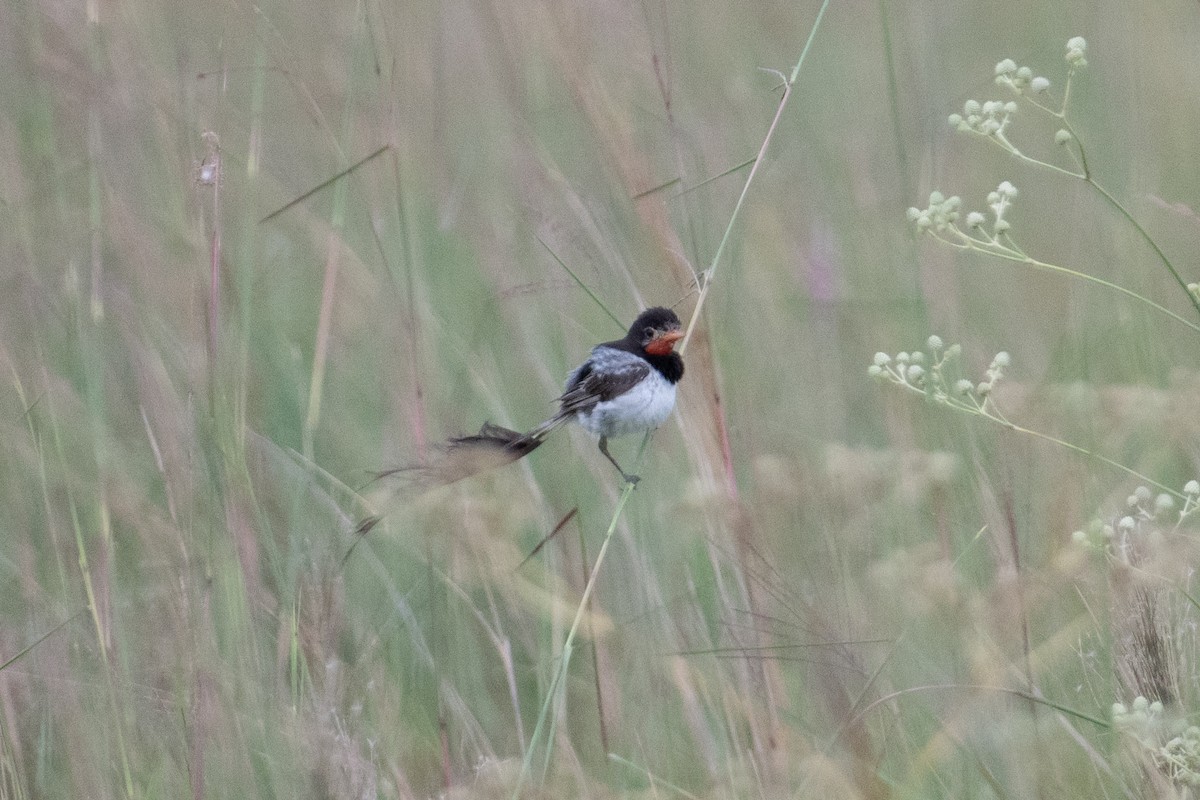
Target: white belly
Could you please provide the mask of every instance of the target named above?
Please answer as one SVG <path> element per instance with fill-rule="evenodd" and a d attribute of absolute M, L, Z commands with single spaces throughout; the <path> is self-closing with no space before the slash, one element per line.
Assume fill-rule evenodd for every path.
<path fill-rule="evenodd" d="M 644 432 L 657 428 L 667 419 L 674 407 L 676 396 L 676 385 L 669 382 L 656 371 L 651 369 L 650 375 L 634 389 L 611 400 L 598 403 L 593 409 L 575 415 L 579 424 L 594 435 L 605 437 L 611 437 Z"/>

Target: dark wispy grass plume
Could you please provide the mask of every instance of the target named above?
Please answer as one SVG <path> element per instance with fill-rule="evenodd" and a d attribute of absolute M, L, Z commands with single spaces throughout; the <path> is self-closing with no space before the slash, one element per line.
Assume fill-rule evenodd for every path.
<path fill-rule="evenodd" d="M 421 489 L 450 484 L 487 471 L 505 466 L 527 455 L 543 443 L 547 432 L 540 428 L 525 434 L 486 422 L 477 434 L 450 438 L 434 452 L 428 463 L 416 467 L 392 469 L 381 472 L 378 477 L 382 478 L 406 475 L 412 478 Z"/>
<path fill-rule="evenodd" d="M 426 464 L 386 469 L 375 473 L 374 480 L 398 479 L 401 484 L 397 491 L 417 493 L 441 486 L 446 486 L 473 476 L 511 464 L 533 451 L 545 441 L 545 433 L 538 435 L 541 428 L 525 434 L 486 422 L 477 434 L 450 438 L 440 445 L 433 448 Z M 383 519 L 378 514 L 363 518 L 355 530 L 359 534 L 366 534 Z"/>

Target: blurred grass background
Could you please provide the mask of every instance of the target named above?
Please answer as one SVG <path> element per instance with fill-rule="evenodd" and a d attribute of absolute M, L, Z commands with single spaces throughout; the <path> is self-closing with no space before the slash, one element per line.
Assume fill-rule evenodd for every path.
<path fill-rule="evenodd" d="M 506 797 L 511 791 L 584 581 L 620 487 L 584 434 L 563 435 L 517 466 L 426 495 L 355 494 L 375 469 L 417 462 L 436 441 L 490 421 L 525 429 L 545 418 L 566 374 L 594 344 L 623 332 L 554 259 L 551 250 L 626 324 L 643 305 L 677 303 L 686 320 L 746 175 L 756 153 L 779 100 L 778 78 L 759 69 L 791 70 L 816 15 L 816 4 L 520 3 L 19 3 L 0 5 L 0 347 L 4 452 L 0 483 L 0 664 L 0 723 L 0 797 Z M 1071 543 L 1071 531 L 1123 513 L 1128 477 L 1035 441 L 964 420 L 867 380 L 872 353 L 918 348 L 931 331 L 960 344 L 976 380 L 998 349 L 1015 358 L 1001 405 L 1012 420 L 1065 437 L 1175 487 L 1198 474 L 1197 351 L 1191 333 L 1110 292 L 917 241 L 903 213 L 937 187 L 978 208 L 1001 179 L 1022 189 L 1010 220 L 1026 253 L 1122 284 L 1186 315 L 1189 306 L 1141 240 L 1081 182 L 1028 169 L 945 124 L 966 98 L 998 98 L 991 67 L 1007 55 L 1061 84 L 1065 40 L 1087 36 L 1090 63 L 1074 87 L 1075 119 L 1096 173 L 1193 280 L 1199 228 L 1194 131 L 1200 128 L 1200 9 L 1193 3 L 940 4 L 832 4 L 703 309 L 676 415 L 655 437 L 600 579 L 536 797 L 933 797 L 1137 796 L 1147 770 L 1107 726 L 1110 704 L 1128 700 L 1113 664 L 1129 646 L 1116 610 L 1130 575 Z M 1197 695 L 1192 544 L 1173 532 L 1144 557 L 1176 663 L 1173 710 L 1185 720 Z M 341 564 L 359 518 L 385 504 L 392 514 Z M 1012 137 L 1035 152 L 1055 129 L 1023 113 Z M 562 533 L 526 565 L 521 559 L 574 508 Z"/>

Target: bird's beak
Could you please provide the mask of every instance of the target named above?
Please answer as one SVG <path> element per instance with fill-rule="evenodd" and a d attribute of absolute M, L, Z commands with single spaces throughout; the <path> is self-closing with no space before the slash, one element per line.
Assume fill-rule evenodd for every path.
<path fill-rule="evenodd" d="M 674 343 L 684 337 L 683 331 L 679 329 L 674 329 L 663 332 L 650 341 L 645 348 L 646 352 L 652 355 L 661 356 L 671 354 Z"/>

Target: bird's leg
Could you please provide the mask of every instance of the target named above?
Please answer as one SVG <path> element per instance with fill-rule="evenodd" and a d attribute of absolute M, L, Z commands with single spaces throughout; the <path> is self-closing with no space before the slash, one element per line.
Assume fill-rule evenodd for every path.
<path fill-rule="evenodd" d="M 607 437 L 601 436 L 599 440 L 599 448 L 602 453 L 614 466 L 622 476 L 624 480 L 628 483 L 636 485 L 640 480 L 639 476 L 628 474 L 624 471 L 608 450 L 607 445 Z"/>

